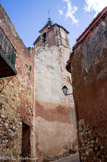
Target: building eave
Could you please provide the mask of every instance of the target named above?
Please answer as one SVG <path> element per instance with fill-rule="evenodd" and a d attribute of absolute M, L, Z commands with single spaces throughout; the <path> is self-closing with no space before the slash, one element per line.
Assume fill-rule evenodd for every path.
<path fill-rule="evenodd" d="M 80 43 L 88 34 L 96 25 L 99 21 L 107 12 L 107 7 L 103 9 L 96 17 L 96 18 L 93 19 L 93 20 L 85 30 L 81 35 L 77 38 L 76 43 L 73 47 L 72 49 L 74 50 L 78 45 L 79 43 L 80 45 Z"/>
<path fill-rule="evenodd" d="M 68 34 L 69 34 L 69 31 L 68 31 L 62 26 L 56 23 L 54 24 L 49 28 L 52 28 L 53 26 L 57 26 L 61 28 L 63 28 L 64 31 Z"/>
<path fill-rule="evenodd" d="M 40 40 L 40 36 L 39 35 L 33 44 L 34 45 Z"/>
<path fill-rule="evenodd" d="M 39 32 L 40 33 L 50 24 L 46 24 Z"/>
<path fill-rule="evenodd" d="M 62 26 L 56 23 L 52 25 L 48 28 L 51 28 L 55 26 L 55 25 L 64 29 L 67 33 L 68 34 L 70 33 Z M 39 32 L 41 33 L 49 24 L 46 24 Z"/>

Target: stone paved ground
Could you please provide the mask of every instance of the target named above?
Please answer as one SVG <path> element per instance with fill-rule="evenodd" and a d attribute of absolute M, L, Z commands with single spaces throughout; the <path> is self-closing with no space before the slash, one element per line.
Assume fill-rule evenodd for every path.
<path fill-rule="evenodd" d="M 80 162 L 79 158 L 79 154 L 78 153 L 74 155 L 71 155 L 62 159 L 54 161 L 55 162 Z"/>

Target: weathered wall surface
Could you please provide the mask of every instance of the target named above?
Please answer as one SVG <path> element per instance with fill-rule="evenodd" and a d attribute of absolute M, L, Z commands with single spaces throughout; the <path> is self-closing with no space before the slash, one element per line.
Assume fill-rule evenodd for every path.
<path fill-rule="evenodd" d="M 77 112 L 79 133 L 79 149 L 82 161 L 93 162 L 103 162 L 107 161 L 107 149 L 106 151 L 107 145 L 107 99 L 107 15 L 105 18 L 104 16 L 96 26 L 88 35 L 78 46 L 75 50 L 74 53 L 71 57 L 71 70 L 73 82 L 73 85 L 75 101 Z"/>
<path fill-rule="evenodd" d="M 33 106 L 33 98 L 34 100 L 33 93 L 33 83 L 34 85 L 33 78 L 33 69 L 34 64 L 33 57 L 34 55 L 29 52 L 28 51 L 19 37 L 15 30 L 15 29 L 7 15 L 3 9 L 1 5 L 0 6 L 0 26 L 3 30 L 13 45 L 16 49 L 17 52 L 16 61 L 17 76 L 2 79 L 0 79 L 0 87 L 2 88 L 3 84 L 3 80 L 5 84 L 6 84 L 10 78 L 12 79 L 11 80 L 3 90 L 0 94 L 0 158 L 5 157 L 14 157 L 21 156 L 22 142 L 22 124 L 23 122 L 28 125 L 31 126 L 31 130 L 32 130 L 32 126 Z M 32 136 L 31 134 L 31 138 L 32 140 Z"/>
<path fill-rule="evenodd" d="M 69 57 L 70 52 L 69 48 L 60 47 L 56 46 L 47 47 L 49 46 L 42 47 L 44 46 L 39 46 L 41 47 L 36 48 L 35 61 L 35 95 L 36 103 L 35 108 L 36 106 L 35 112 L 36 116 L 35 120 L 35 124 L 36 144 L 37 154 L 41 161 L 44 159 L 53 157 L 58 156 L 70 149 L 76 149 L 77 144 L 76 127 L 75 114 L 74 107 L 74 103 L 72 99 L 72 96 L 65 96 L 62 91 L 62 86 L 66 85 L 71 93 L 72 89 L 67 77 L 69 74 L 65 69 L 66 62 Z"/>

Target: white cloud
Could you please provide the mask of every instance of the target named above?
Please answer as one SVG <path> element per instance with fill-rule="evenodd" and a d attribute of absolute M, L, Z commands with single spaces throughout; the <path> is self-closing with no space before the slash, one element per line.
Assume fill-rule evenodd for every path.
<path fill-rule="evenodd" d="M 84 8 L 86 12 L 87 11 L 88 12 L 95 11 L 95 15 L 93 16 L 96 16 L 103 8 L 107 6 L 107 0 L 85 0 L 85 4 L 86 3 Z"/>
<path fill-rule="evenodd" d="M 60 15 L 64 15 L 66 19 L 70 18 L 72 20 L 72 24 L 78 24 L 78 20 L 76 19 L 74 15 L 75 13 L 78 9 L 78 7 L 74 6 L 72 6 L 71 1 L 72 0 L 63 0 L 61 1 L 66 2 L 67 6 L 68 7 L 64 6 L 63 9 L 65 10 L 59 9 L 58 11 Z"/>
<path fill-rule="evenodd" d="M 63 11 L 62 10 L 58 10 L 59 14 L 62 15 L 63 15 Z"/>
<path fill-rule="evenodd" d="M 74 13 L 77 11 L 78 7 L 74 6 L 73 7 L 70 0 L 62 0 L 67 3 L 67 11 L 65 15 L 66 20 L 68 18 L 70 18 L 71 19 L 73 24 L 78 24 L 78 20 L 75 18 Z"/>

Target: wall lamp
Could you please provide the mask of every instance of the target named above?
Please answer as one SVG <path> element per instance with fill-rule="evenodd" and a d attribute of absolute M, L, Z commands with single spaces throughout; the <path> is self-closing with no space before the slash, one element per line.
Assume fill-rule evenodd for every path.
<path fill-rule="evenodd" d="M 66 97 L 66 95 L 74 95 L 72 94 L 74 93 L 70 93 L 68 94 L 68 88 L 64 85 L 62 89 L 62 90 Z"/>
<path fill-rule="evenodd" d="M 66 97 L 66 95 L 74 95 L 72 94 L 74 93 L 70 93 L 68 94 L 68 88 L 64 85 L 62 89 L 62 90 Z M 69 82 L 71 85 L 72 86 L 71 80 L 69 76 L 67 76 L 69 80 Z"/>

